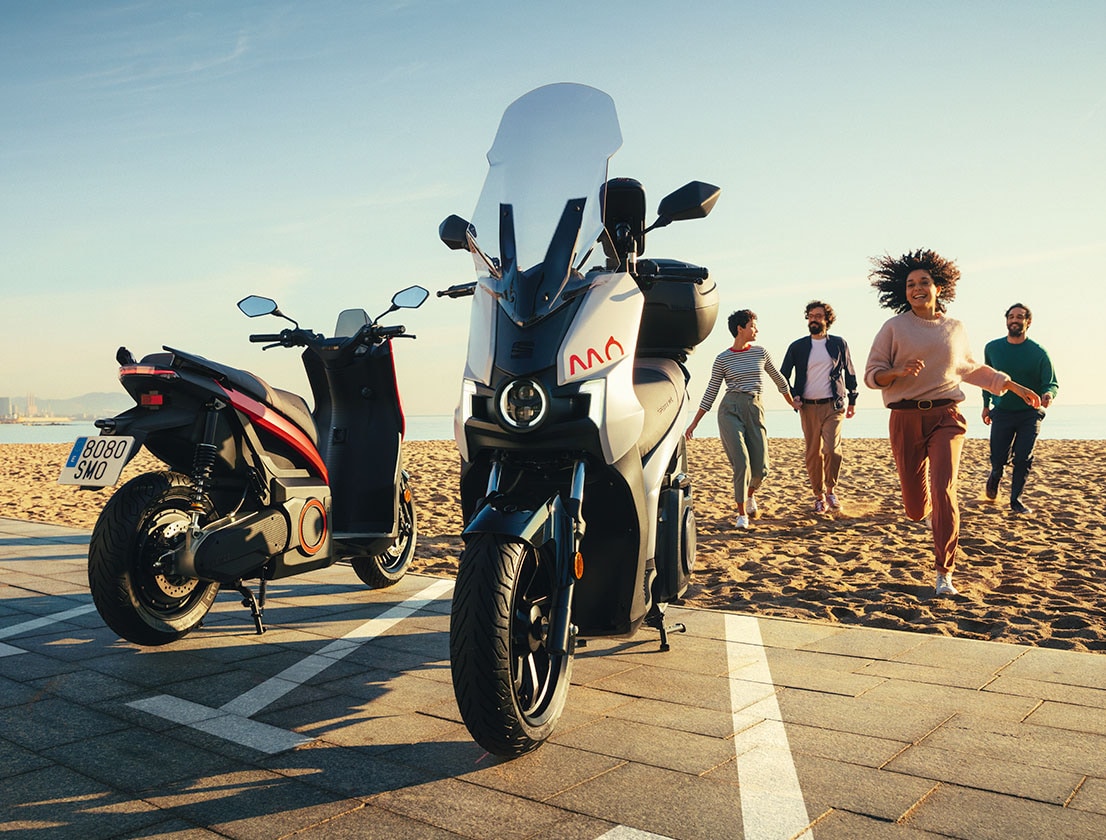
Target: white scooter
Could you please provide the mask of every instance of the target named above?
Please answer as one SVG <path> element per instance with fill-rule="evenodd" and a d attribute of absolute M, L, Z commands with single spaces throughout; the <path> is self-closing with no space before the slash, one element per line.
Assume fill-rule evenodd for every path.
<path fill-rule="evenodd" d="M 443 222 L 439 234 L 448 246 L 472 253 L 479 279 L 437 293 L 447 297 L 473 296 L 467 360 L 454 430 L 462 459 L 461 497 L 466 525 L 452 608 L 450 643 L 452 678 L 462 718 L 475 740 L 495 755 L 517 756 L 537 748 L 552 732 L 564 706 L 575 647 L 588 638 L 631 636 L 644 623 L 661 631 L 662 650 L 668 648 L 663 606 L 684 593 L 695 559 L 695 524 L 685 450 L 686 355 L 709 335 L 717 317 L 718 293 L 705 268 L 669 260 L 642 260 L 646 232 L 674 221 L 705 217 L 717 200 L 719 188 L 695 181 L 664 198 L 654 225 L 646 228 L 643 186 L 630 179 L 607 180 L 607 161 L 622 143 L 613 101 L 602 91 L 573 83 L 539 87 L 508 106 L 489 154 L 490 168 L 472 223 L 453 215 Z M 606 258 L 602 265 L 588 268 L 600 241 Z"/>

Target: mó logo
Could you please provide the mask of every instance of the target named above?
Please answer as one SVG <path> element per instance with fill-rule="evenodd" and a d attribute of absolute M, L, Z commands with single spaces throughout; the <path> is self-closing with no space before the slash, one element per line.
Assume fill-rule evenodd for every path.
<path fill-rule="evenodd" d="M 569 376 L 575 375 L 578 368 L 586 371 L 596 364 L 601 365 L 613 360 L 615 356 L 612 350 L 617 350 L 617 355 L 621 357 L 625 355 L 624 347 L 611 335 L 601 353 L 597 348 L 588 348 L 586 355 L 586 361 L 576 354 L 571 354 L 569 362 Z"/>

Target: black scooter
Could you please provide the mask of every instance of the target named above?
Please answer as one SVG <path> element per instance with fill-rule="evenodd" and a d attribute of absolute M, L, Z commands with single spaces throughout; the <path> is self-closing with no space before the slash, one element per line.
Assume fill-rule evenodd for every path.
<path fill-rule="evenodd" d="M 261 634 L 266 582 L 315 570 L 348 558 L 359 578 L 372 587 L 387 587 L 402 579 L 414 554 L 418 527 L 407 476 L 400 467 L 404 424 L 392 352 L 392 338 L 406 337 L 403 325 L 382 326 L 360 309 L 341 312 L 333 338 L 301 328 L 269 299 L 250 295 L 238 304 L 250 318 L 271 313 L 294 324 L 278 333 L 251 335 L 249 341 L 284 347 L 305 347 L 302 358 L 315 403 L 313 413 L 301 396 L 271 387 L 249 372 L 168 347 L 137 362 L 126 348 L 119 349 L 120 380 L 137 405 L 116 417 L 95 421 L 101 435 L 77 440 L 58 480 L 92 489 L 115 484 L 123 467 L 144 446 L 170 468 L 133 477 L 108 500 L 93 529 L 89 550 L 89 584 L 96 608 L 108 626 L 125 639 L 143 645 L 160 645 L 176 641 L 200 625 L 222 585 L 239 591 Z M 421 306 L 429 293 L 415 285 L 396 294 L 387 312 Z M 256 597 L 244 581 L 260 579 Z"/>

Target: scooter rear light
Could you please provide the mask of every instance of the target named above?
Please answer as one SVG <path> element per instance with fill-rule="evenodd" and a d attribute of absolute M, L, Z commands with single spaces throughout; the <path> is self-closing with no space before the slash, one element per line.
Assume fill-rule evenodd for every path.
<path fill-rule="evenodd" d="M 176 370 L 149 365 L 133 364 L 120 367 L 119 374 L 120 379 L 129 376 L 149 376 L 167 379 L 178 379 L 179 375 Z"/>
<path fill-rule="evenodd" d="M 162 406 L 164 403 L 164 395 L 155 391 L 141 394 L 139 401 L 141 406 L 155 408 Z"/>

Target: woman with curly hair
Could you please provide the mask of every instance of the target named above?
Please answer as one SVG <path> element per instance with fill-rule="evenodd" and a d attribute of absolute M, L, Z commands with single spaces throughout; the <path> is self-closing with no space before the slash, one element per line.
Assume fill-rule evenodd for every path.
<path fill-rule="evenodd" d="M 907 516 L 916 522 L 930 516 L 934 541 L 937 595 L 957 595 L 952 578 L 959 538 L 959 511 L 957 497 L 957 474 L 967 426 L 958 404 L 966 397 L 960 387 L 962 380 L 997 395 L 1009 390 L 1036 409 L 1040 397 L 1001 372 L 973 360 L 962 323 L 945 315 L 946 304 L 953 300 L 960 273 L 955 263 L 929 250 L 920 249 L 893 259 L 889 254 L 871 259 L 870 283 L 878 292 L 880 306 L 899 313 L 884 323 L 875 338 L 866 363 L 864 383 L 882 391 L 884 405 L 890 409 L 889 434 Z"/>

